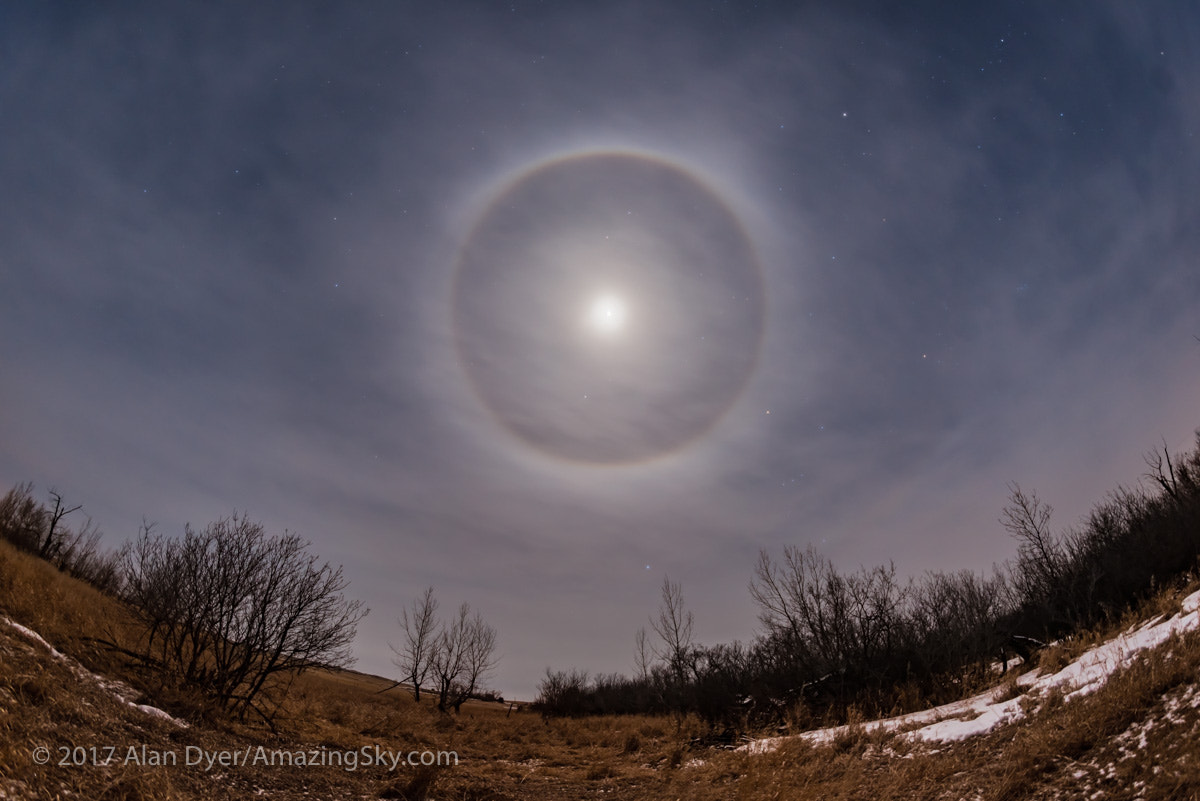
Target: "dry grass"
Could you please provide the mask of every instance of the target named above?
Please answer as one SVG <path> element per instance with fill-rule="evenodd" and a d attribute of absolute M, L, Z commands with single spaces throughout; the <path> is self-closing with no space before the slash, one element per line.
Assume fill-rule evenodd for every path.
<path fill-rule="evenodd" d="M 131 635 L 129 616 L 120 604 L 89 585 L 69 577 L 45 561 L 18 550 L 6 541 L 0 541 L 0 613 L 11 618 L 36 631 L 53 644 L 60 645 L 81 661 L 97 667 L 113 665 L 112 653 L 95 642 L 95 637 L 105 637 L 127 644 Z"/>
<path fill-rule="evenodd" d="M 1023 788 L 1041 783 L 1067 788 L 1082 785 L 1110 796 L 1123 787 L 1140 784 L 1139 798 L 1175 798 L 1184 787 L 1192 793 L 1200 792 L 1200 750 L 1195 743 L 1196 725 L 1200 720 L 1196 707 L 1186 703 L 1172 715 L 1167 714 L 1169 699 L 1193 692 L 1200 669 L 1200 633 L 1190 632 L 1141 655 L 1131 665 L 1112 676 L 1094 696 L 1081 701 L 1063 702 L 1060 694 L 1045 700 L 1035 723 L 1019 728 L 1005 752 L 1011 756 L 997 775 L 993 791 L 984 797 L 995 799 L 1023 798 Z M 1137 725 L 1149 735 L 1124 757 L 1121 738 Z M 1164 751 L 1178 751 L 1187 759 L 1161 760 Z M 1108 771 L 1120 763 L 1123 783 Z M 1151 734 L 1161 745 L 1149 748 Z"/>
<path fill-rule="evenodd" d="M 223 798 L 378 798 L 480 801 L 689 798 L 697 801 L 789 799 L 1001 799 L 1035 797 L 1192 798 L 1200 794 L 1200 688 L 1200 633 L 1179 637 L 1133 663 L 1092 696 L 1067 703 L 1059 692 L 1025 699 L 1031 718 L 974 740 L 933 748 L 912 743 L 902 736 L 867 732 L 862 715 L 851 709 L 851 726 L 828 747 L 814 747 L 792 738 L 773 753 L 756 755 L 693 746 L 704 730 L 697 721 L 642 717 L 601 717 L 578 720 L 548 720 L 498 704 L 468 703 L 459 716 L 440 715 L 425 698 L 420 704 L 382 678 L 351 672 L 313 671 L 298 678 L 272 734 L 264 726 L 228 720 L 191 698 L 169 697 L 195 725 L 183 730 L 134 709 L 9 627 L 0 625 L 0 797 L 164 800 Z M 0 542 L 0 612 L 36 630 L 60 650 L 78 657 L 90 670 L 137 681 L 139 677 L 88 637 L 100 630 L 129 638 L 137 629 L 119 604 Z M 33 764 L 31 749 L 37 746 L 145 746 L 152 750 L 267 748 L 346 751 L 368 748 L 456 753 L 459 764 L 439 767 L 362 768 L 261 766 L 210 771 L 198 767 L 121 765 L 69 767 Z M 1178 609 L 1179 592 L 1161 597 L 1142 614 L 1170 614 Z M 1000 679 L 1007 697 L 1016 697 L 1020 690 L 1012 675 Z M 1066 660 L 1077 646 L 1074 641 L 1046 660 Z"/>

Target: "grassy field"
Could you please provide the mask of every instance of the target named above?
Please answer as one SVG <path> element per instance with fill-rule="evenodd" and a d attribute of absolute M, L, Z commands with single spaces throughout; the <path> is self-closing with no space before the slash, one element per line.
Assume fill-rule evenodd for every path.
<path fill-rule="evenodd" d="M 232 721 L 185 692 L 133 668 L 97 638 L 130 643 L 138 631 L 123 606 L 0 542 L 0 615 L 38 633 L 61 655 L 8 623 L 0 623 L 0 798 L 190 799 L 262 797 L 284 799 L 634 799 L 997 799 L 1086 797 L 1159 799 L 1200 797 L 1200 634 L 1185 634 L 1135 660 L 1092 696 L 1068 702 L 1055 692 L 1023 701 L 1034 714 L 985 736 L 949 745 L 918 745 L 896 735 L 868 734 L 854 727 L 825 747 L 788 739 L 772 754 L 708 748 L 697 743 L 703 729 L 697 721 L 642 717 L 604 717 L 553 721 L 499 704 L 469 702 L 458 716 L 443 715 L 398 687 L 381 693 L 391 682 L 356 672 L 309 672 L 296 680 L 273 731 L 262 723 Z M 1177 610 L 1180 591 L 1162 594 L 1145 615 Z M 1081 640 L 1044 656 L 1059 663 L 1087 643 Z M 186 727 L 135 705 L 152 704 L 187 722 Z M 410 755 L 442 765 L 406 764 Z"/>

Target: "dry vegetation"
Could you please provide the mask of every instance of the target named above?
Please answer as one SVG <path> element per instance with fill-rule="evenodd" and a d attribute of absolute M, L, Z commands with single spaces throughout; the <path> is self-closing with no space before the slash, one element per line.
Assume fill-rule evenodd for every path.
<path fill-rule="evenodd" d="M 530 711 L 510 712 L 505 705 L 468 702 L 458 716 L 442 714 L 397 688 L 381 693 L 391 682 L 351 671 L 310 671 L 298 679 L 273 732 L 260 724 L 241 723 L 181 691 L 170 692 L 96 644 L 92 632 L 132 639 L 135 624 L 121 605 L 36 558 L 0 542 L 0 613 L 38 632 L 58 650 L 80 661 L 55 659 L 44 646 L 6 624 L 0 624 L 0 797 L 118 799 L 269 798 L 534 799 L 583 799 L 968 798 L 1001 799 L 1036 797 L 1189 798 L 1200 796 L 1200 687 L 1200 633 L 1179 637 L 1140 658 L 1091 697 L 1064 703 L 1059 693 L 1027 700 L 1036 715 L 983 737 L 947 746 L 917 746 L 896 735 L 870 734 L 853 725 L 829 746 L 815 747 L 793 739 L 773 753 L 756 755 L 707 747 L 698 741 L 705 728 L 692 719 L 616 716 L 545 720 Z M 261 745 L 273 749 L 331 752 L 373 748 L 457 753 L 458 764 L 436 768 L 361 768 L 261 766 L 206 769 L 182 764 L 186 748 L 238 750 Z M 137 688 L 136 703 L 154 703 L 192 723 L 185 728 L 145 713 L 122 700 L 89 672 L 123 680 Z M 118 749 L 108 765 L 59 766 L 61 747 L 76 747 Z M 124 764 L 130 745 L 153 752 L 176 751 L 182 763 L 173 767 Z M 1142 615 L 1168 613 L 1180 598 L 1179 590 L 1159 595 Z M 1108 630 L 1065 645 L 1057 660 L 1112 633 Z M 51 748 L 52 764 L 35 765 L 31 750 L 43 744 Z"/>

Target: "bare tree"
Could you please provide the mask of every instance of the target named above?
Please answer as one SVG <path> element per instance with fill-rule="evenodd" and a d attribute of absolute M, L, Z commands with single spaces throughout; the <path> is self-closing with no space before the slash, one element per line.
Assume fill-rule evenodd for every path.
<path fill-rule="evenodd" d="M 986 676 L 992 659 L 999 653 L 1004 658 L 1004 639 L 998 631 L 1000 617 L 1007 612 L 1003 577 L 998 573 L 990 578 L 966 570 L 951 573 L 929 572 L 910 596 L 910 622 L 915 642 L 913 660 L 928 675 L 947 674 L 956 670 L 973 667 L 977 675 Z M 1007 670 L 1007 659 L 1003 659 L 1003 668 Z"/>
<path fill-rule="evenodd" d="M 680 584 L 671 582 L 668 576 L 664 576 L 661 594 L 662 601 L 657 617 L 651 620 L 652 627 L 661 640 L 660 647 L 653 649 L 656 656 L 668 665 L 678 682 L 682 684 L 686 676 L 687 664 L 693 641 L 693 615 L 685 606 Z"/>
<path fill-rule="evenodd" d="M 637 678 L 644 681 L 649 677 L 650 673 L 651 658 L 650 649 L 648 644 L 646 631 L 644 627 L 639 627 L 636 634 L 635 641 L 635 666 L 637 670 Z"/>
<path fill-rule="evenodd" d="M 463 603 L 453 620 L 442 626 L 431 656 L 431 669 L 437 684 L 439 711 L 446 712 L 452 707 L 458 713 L 462 704 L 478 690 L 484 677 L 493 669 L 496 663 L 496 630 L 486 623 L 478 612 L 472 614 L 469 604 Z"/>
<path fill-rule="evenodd" d="M 64 517 L 82 508 L 81 505 L 66 508 L 61 494 L 55 489 L 51 489 L 49 493 L 53 501 L 53 509 L 48 511 L 46 528 L 44 538 L 38 547 L 38 555 L 47 560 L 54 560 L 59 554 L 64 544 L 64 537 L 59 525 Z"/>
<path fill-rule="evenodd" d="M 497 632 L 476 612 L 467 629 L 467 640 L 464 651 L 464 668 L 460 684 L 462 690 L 454 705 L 457 713 L 463 702 L 481 689 L 483 680 L 494 668 L 497 662 L 496 648 L 497 644 Z"/>
<path fill-rule="evenodd" d="M 908 589 L 897 582 L 893 564 L 844 574 L 810 546 L 804 549 L 786 547 L 782 564 L 777 564 L 762 552 L 749 591 L 761 608 L 760 617 L 771 639 L 776 642 L 795 683 L 829 683 L 841 697 L 853 689 L 854 682 L 880 682 L 891 667 L 904 638 Z"/>
<path fill-rule="evenodd" d="M 761 551 L 750 588 L 751 595 L 760 607 L 760 620 L 771 636 L 785 645 L 791 661 L 807 672 L 828 668 L 816 645 L 828 629 L 821 602 L 822 577 L 828 574 L 833 567 L 810 546 L 803 550 L 789 546 L 784 549 L 783 565 L 774 563 L 766 551 Z"/>
<path fill-rule="evenodd" d="M 1059 585 L 1065 568 L 1065 558 L 1060 544 L 1054 537 L 1048 525 L 1053 509 L 1034 494 L 1025 494 L 1018 484 L 1014 483 L 1010 485 L 1010 503 L 1003 510 L 1000 522 L 1011 535 L 1018 540 L 1017 579 L 1020 589 L 1026 597 L 1042 599 L 1050 597 Z"/>
<path fill-rule="evenodd" d="M 1178 502 L 1181 495 L 1176 467 L 1173 463 L 1169 449 L 1164 438 L 1162 451 L 1152 451 L 1143 458 L 1150 470 L 1146 475 L 1173 501 Z"/>
<path fill-rule="evenodd" d="M 396 656 L 392 662 L 402 671 L 402 677 L 411 684 L 414 700 L 419 702 L 422 683 L 426 680 L 431 670 L 435 648 L 438 644 L 438 622 L 436 616 L 438 603 L 434 596 L 434 588 L 429 586 L 419 600 L 414 600 L 410 608 L 402 610 L 400 622 L 404 630 L 404 641 L 401 648 L 388 644 Z"/>
<path fill-rule="evenodd" d="M 432 653 L 432 670 L 438 693 L 438 710 L 446 713 L 451 702 L 451 698 L 463 669 L 464 657 L 463 648 L 466 636 L 465 632 L 466 620 L 469 613 L 469 606 L 464 603 L 460 608 L 458 617 L 448 627 L 444 626 L 437 637 L 436 646 Z"/>
<path fill-rule="evenodd" d="M 1161 452 L 1155 450 L 1146 456 L 1145 460 L 1151 471 L 1145 475 L 1152 480 L 1173 503 L 1182 504 L 1189 498 L 1195 497 L 1200 489 L 1200 430 L 1197 430 L 1197 451 L 1190 456 L 1181 454 L 1173 459 L 1164 439 Z"/>

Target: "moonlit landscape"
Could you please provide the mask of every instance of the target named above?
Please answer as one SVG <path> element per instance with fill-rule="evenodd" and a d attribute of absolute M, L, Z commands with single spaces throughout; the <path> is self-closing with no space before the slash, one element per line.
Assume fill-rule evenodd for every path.
<path fill-rule="evenodd" d="M 750 642 L 761 629 L 749 586 L 760 553 L 810 545 L 843 569 L 893 562 L 900 577 L 961 568 L 986 573 L 1016 552 L 999 520 L 1014 481 L 1054 505 L 1054 527 L 1074 525 L 1105 492 L 1138 481 L 1147 451 L 1191 447 L 1200 413 L 1200 12 L 1184 3 L 490 3 L 16 3 L 0 13 L 0 492 L 26 481 L 82 506 L 115 549 L 149 523 L 172 536 L 237 512 L 310 541 L 313 554 L 343 568 L 349 595 L 370 608 L 352 644 L 357 670 L 395 680 L 400 611 L 432 585 L 446 610 L 466 601 L 498 632 L 498 662 L 487 687 L 530 702 L 547 668 L 633 673 L 636 632 L 656 613 L 665 576 L 680 585 L 700 643 Z"/>

